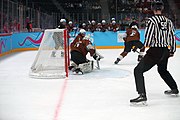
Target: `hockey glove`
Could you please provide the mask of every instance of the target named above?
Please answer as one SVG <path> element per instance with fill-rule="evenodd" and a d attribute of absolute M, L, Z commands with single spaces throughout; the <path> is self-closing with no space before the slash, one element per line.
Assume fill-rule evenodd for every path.
<path fill-rule="evenodd" d="M 134 52 L 138 51 L 137 50 L 137 47 L 135 47 L 131 50 Z"/>

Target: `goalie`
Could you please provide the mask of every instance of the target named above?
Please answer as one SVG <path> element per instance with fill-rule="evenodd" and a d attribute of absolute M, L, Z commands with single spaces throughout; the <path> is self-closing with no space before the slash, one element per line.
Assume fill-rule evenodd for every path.
<path fill-rule="evenodd" d="M 72 66 L 69 66 L 69 70 L 73 70 L 71 71 L 82 74 L 84 73 L 91 72 L 93 69 L 93 61 L 88 60 L 86 57 L 89 51 L 91 57 L 95 58 L 94 59 L 99 61 L 102 57 L 103 56 L 101 56 L 95 52 L 95 48 L 93 47 L 89 36 L 85 36 L 86 32 L 84 29 L 82 29 L 78 32 L 80 32 L 76 37 L 72 43 L 70 44 L 71 52 L 71 60 L 74 62 L 70 65 Z"/>
<path fill-rule="evenodd" d="M 127 28 L 124 38 L 123 38 L 125 42 L 125 44 L 124 42 L 125 46 L 124 50 L 119 56 L 114 63 L 114 64 L 118 64 L 118 62 L 122 60 L 130 51 L 131 53 L 131 49 L 133 49 L 133 52 L 136 52 L 138 47 L 140 50 L 138 57 L 138 61 L 140 61 L 143 57 L 143 53 L 144 55 L 145 48 L 143 44 L 140 40 L 140 32 L 139 34 L 137 25 L 131 25 L 130 28 Z M 134 49 L 133 47 L 134 45 Z"/>

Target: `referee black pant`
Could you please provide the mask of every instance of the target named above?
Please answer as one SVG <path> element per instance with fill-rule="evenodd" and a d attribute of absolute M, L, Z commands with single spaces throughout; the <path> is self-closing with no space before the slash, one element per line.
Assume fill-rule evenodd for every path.
<path fill-rule="evenodd" d="M 149 48 L 145 56 L 144 57 L 135 68 L 134 71 L 135 81 L 136 85 L 136 89 L 138 93 L 138 94 L 145 93 L 146 93 L 144 79 L 143 73 L 149 70 L 154 66 L 157 65 L 158 67 L 158 72 L 163 80 L 164 80 L 167 85 L 172 89 L 177 89 L 177 85 L 175 81 L 171 75 L 167 70 L 167 67 L 169 55 L 169 51 L 167 47 L 158 48 L 156 47 L 152 47 L 150 48 Z M 153 80 L 153 75 L 152 78 Z"/>

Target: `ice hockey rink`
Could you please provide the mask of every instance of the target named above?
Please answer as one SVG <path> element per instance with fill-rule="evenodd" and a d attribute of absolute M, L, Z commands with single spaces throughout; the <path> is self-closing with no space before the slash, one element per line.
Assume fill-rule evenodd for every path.
<path fill-rule="evenodd" d="M 131 53 L 117 65 L 113 65 L 116 58 L 123 49 L 100 49 L 99 52 L 105 57 L 100 62 L 101 69 L 99 71 L 95 68 L 93 72 L 82 75 L 74 75 L 70 74 L 68 79 L 33 79 L 28 76 L 30 68 L 38 51 L 30 51 L 13 53 L 0 58 L 0 120 L 180 120 L 180 97 L 175 97 L 164 95 L 164 90 L 169 89 L 156 71 L 157 67 L 155 66 L 149 71 L 145 73 L 145 79 L 148 101 L 147 100 L 148 106 L 144 107 L 140 107 L 130 106 L 129 100 L 133 98 L 137 97 L 133 72 L 134 67 L 137 65 L 137 53 Z M 180 87 L 180 49 L 177 49 L 175 56 L 169 59 L 168 69 L 176 81 L 178 86 Z"/>

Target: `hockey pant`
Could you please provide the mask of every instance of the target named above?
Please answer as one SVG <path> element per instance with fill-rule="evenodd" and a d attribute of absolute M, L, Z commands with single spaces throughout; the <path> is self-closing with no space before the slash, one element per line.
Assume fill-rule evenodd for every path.
<path fill-rule="evenodd" d="M 131 51 L 132 47 L 135 46 L 137 48 L 141 49 L 145 46 L 140 42 L 142 41 L 135 40 L 137 41 L 133 41 L 125 42 L 125 45 L 124 52 L 128 52 L 127 53 Z"/>

